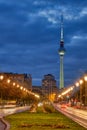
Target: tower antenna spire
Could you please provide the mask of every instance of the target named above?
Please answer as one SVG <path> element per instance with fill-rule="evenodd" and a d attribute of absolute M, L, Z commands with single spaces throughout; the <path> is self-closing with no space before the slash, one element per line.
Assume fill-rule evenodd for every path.
<path fill-rule="evenodd" d="M 63 21 L 63 14 L 61 14 L 61 41 L 64 41 L 64 34 Z"/>

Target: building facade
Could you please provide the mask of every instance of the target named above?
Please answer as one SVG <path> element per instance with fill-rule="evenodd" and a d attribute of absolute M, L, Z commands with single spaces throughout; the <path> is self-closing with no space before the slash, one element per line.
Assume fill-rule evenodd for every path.
<path fill-rule="evenodd" d="M 58 90 L 57 89 L 55 77 L 51 74 L 44 75 L 44 78 L 42 80 L 42 92 L 46 97 L 50 99 L 55 98 L 53 97 L 57 94 Z"/>
<path fill-rule="evenodd" d="M 41 96 L 39 97 L 41 97 L 45 96 L 43 95 L 41 86 L 32 86 L 32 92 L 36 93 L 37 94 Z"/>
<path fill-rule="evenodd" d="M 32 89 L 32 78 L 30 74 L 24 74 L 10 73 L 0 73 L 0 76 L 3 76 L 5 80 L 9 80 L 8 79 L 17 84 L 18 84 L 31 91 Z"/>

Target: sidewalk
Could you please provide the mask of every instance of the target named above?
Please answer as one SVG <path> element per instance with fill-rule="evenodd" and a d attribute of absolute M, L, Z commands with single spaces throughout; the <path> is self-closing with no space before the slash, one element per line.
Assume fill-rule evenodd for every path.
<path fill-rule="evenodd" d="M 11 125 L 7 123 L 9 122 L 7 122 L 2 118 L 5 116 L 12 114 L 17 113 L 31 109 L 30 108 L 30 106 L 23 106 L 25 107 L 20 107 L 12 108 L 4 109 L 0 109 L 0 130 L 9 130 L 10 126 Z"/>

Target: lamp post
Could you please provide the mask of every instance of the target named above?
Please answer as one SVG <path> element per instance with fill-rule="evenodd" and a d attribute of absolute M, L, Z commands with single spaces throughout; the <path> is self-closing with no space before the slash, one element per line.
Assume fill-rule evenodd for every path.
<path fill-rule="evenodd" d="M 80 103 L 83 104 L 83 102 L 82 98 L 83 94 L 82 89 L 83 91 L 83 85 L 84 81 L 81 79 L 79 80 L 80 88 Z"/>
<path fill-rule="evenodd" d="M 2 103 L 2 99 L 3 101 L 2 96 L 2 87 L 0 85 L 1 89 L 1 105 Z M 2 74 L 0 77 L 0 81 L 1 81 L 5 78 L 4 77 Z"/>
<path fill-rule="evenodd" d="M 74 105 L 76 105 L 78 100 L 79 103 L 80 101 L 80 84 L 78 80 L 75 84 L 74 95 L 74 99 L 73 97 L 74 103 Z"/>
<path fill-rule="evenodd" d="M 85 105 L 87 105 L 87 75 L 85 75 L 84 77 L 85 85 L 85 89 L 84 87 L 85 91 L 84 89 L 85 93 L 84 92 L 85 100 Z"/>

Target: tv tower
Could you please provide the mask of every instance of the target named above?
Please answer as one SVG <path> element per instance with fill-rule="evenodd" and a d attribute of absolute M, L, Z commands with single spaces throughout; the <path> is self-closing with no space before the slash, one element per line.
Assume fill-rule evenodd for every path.
<path fill-rule="evenodd" d="M 58 52 L 58 53 L 60 57 L 60 79 L 59 83 L 60 81 L 59 87 L 60 89 L 64 88 L 64 72 L 63 61 L 65 53 L 64 42 L 64 33 L 63 20 L 63 15 L 61 15 L 61 33 L 60 46 Z"/>

